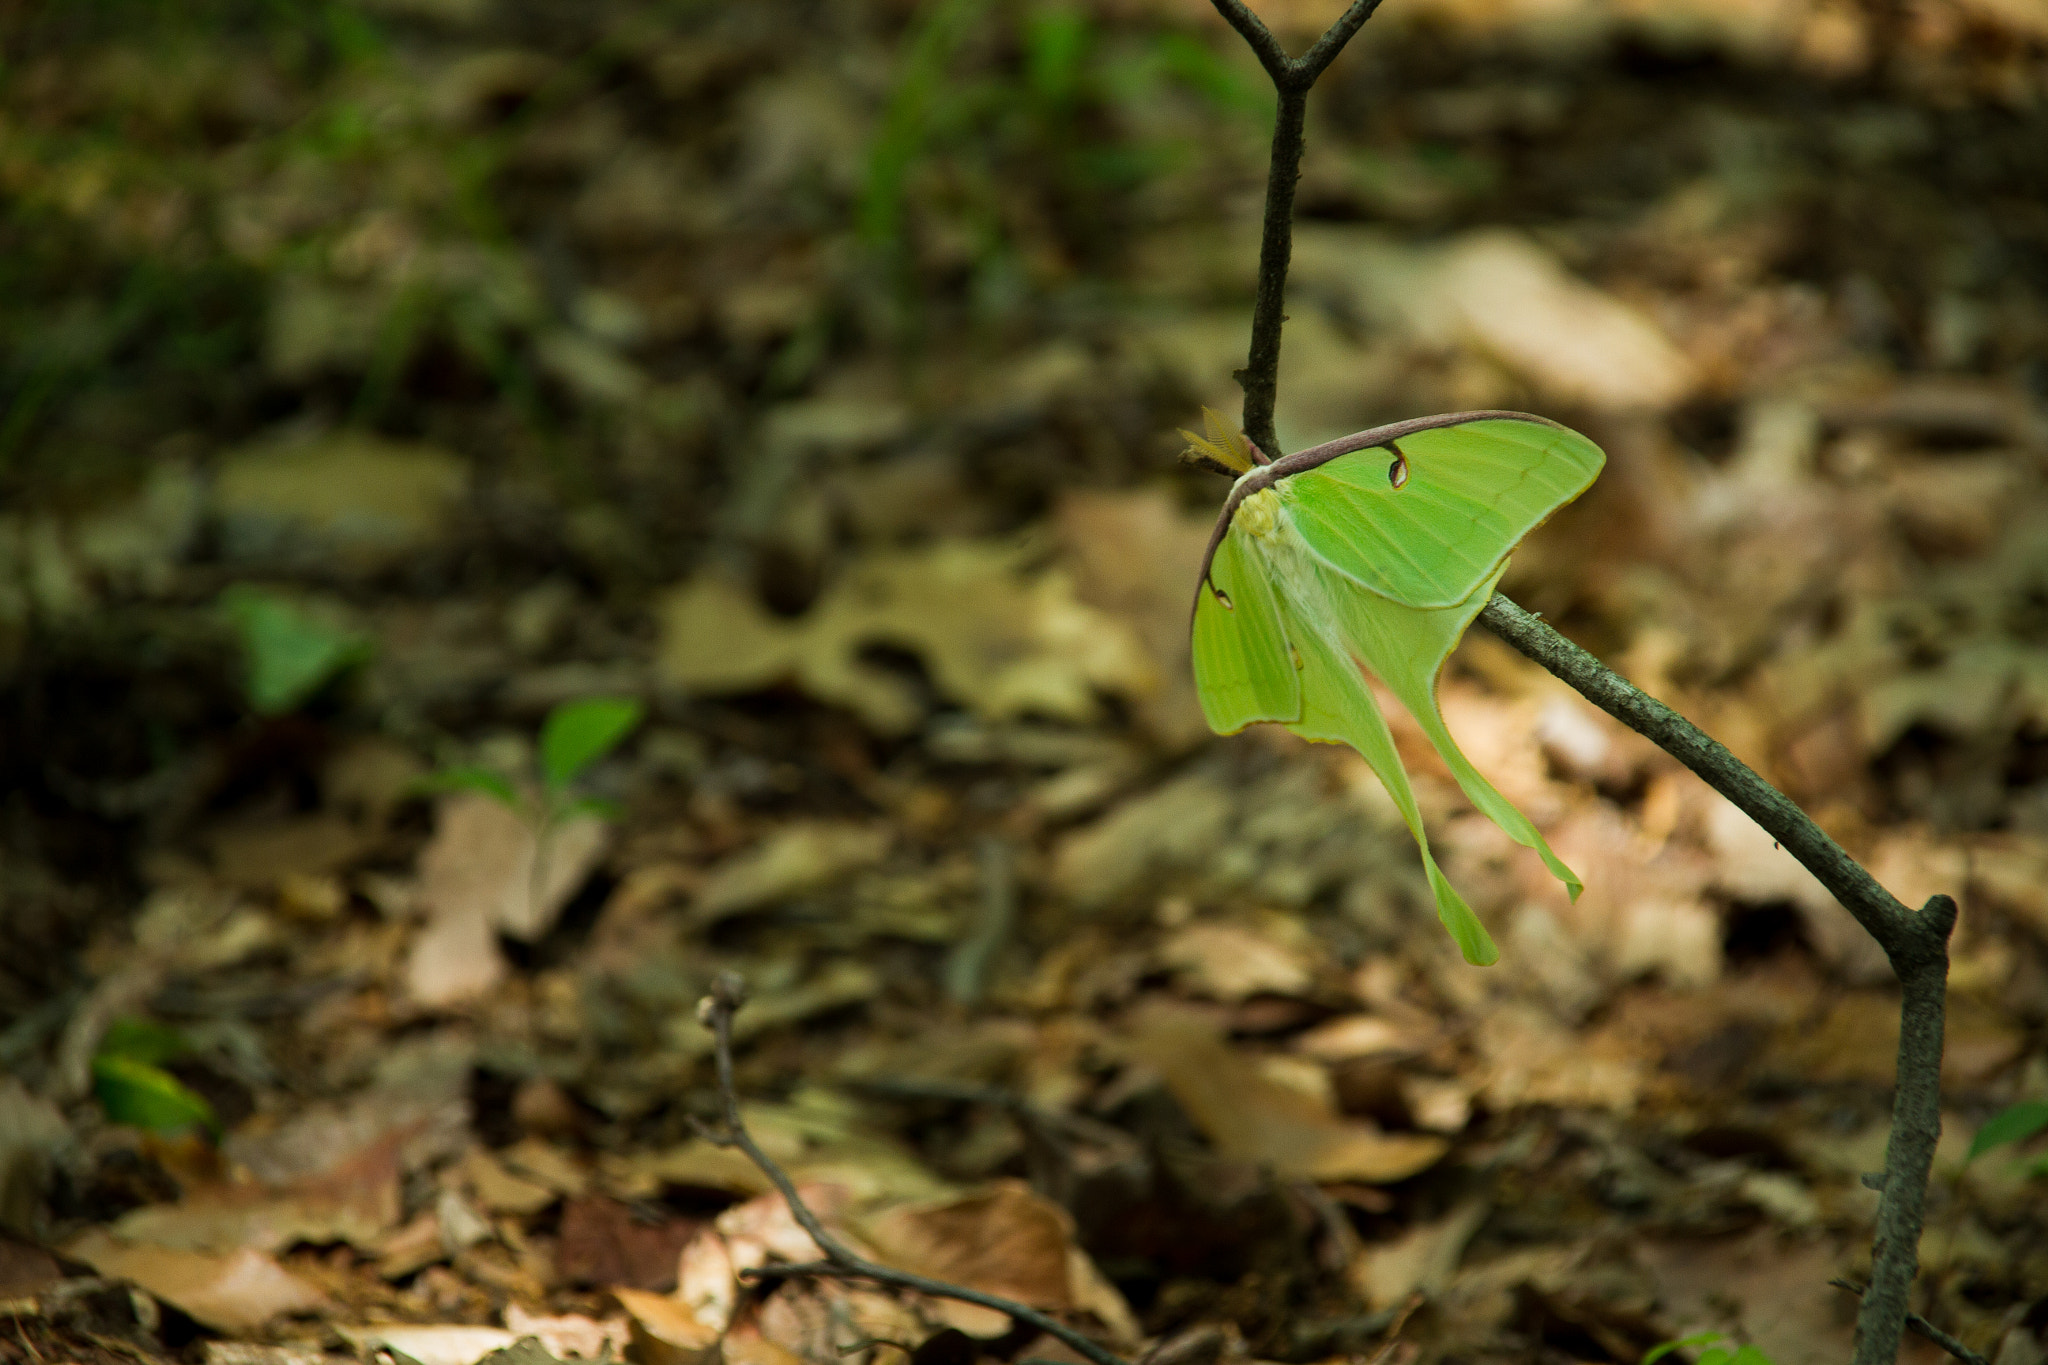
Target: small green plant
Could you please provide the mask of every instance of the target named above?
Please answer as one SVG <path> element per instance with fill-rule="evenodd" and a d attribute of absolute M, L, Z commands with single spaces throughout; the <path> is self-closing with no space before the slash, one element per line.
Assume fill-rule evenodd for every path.
<path fill-rule="evenodd" d="M 93 1091 L 109 1121 L 163 1134 L 182 1133 L 198 1127 L 217 1139 L 221 1126 L 211 1104 L 165 1069 L 163 1064 L 191 1054 L 194 1050 L 189 1038 L 174 1028 L 140 1019 L 122 1018 L 110 1025 L 92 1061 Z"/>
<path fill-rule="evenodd" d="M 639 700 L 599 697 L 560 703 L 544 719 L 538 739 L 536 773 L 523 779 L 480 765 L 450 766 L 430 775 L 422 785 L 428 791 L 476 791 L 492 797 L 545 830 L 580 812 L 609 817 L 615 813 L 610 804 L 594 798 L 572 796 L 572 786 L 591 766 L 617 748 L 639 724 L 645 711 Z M 523 792 L 533 787 L 532 777 L 538 777 L 538 799 L 530 800 Z"/>
<path fill-rule="evenodd" d="M 260 716 L 278 716 L 297 709 L 338 676 L 368 660 L 373 649 L 369 641 L 275 592 L 239 583 L 222 592 L 219 608 L 238 635 L 244 659 L 244 692 L 250 707 Z"/>
<path fill-rule="evenodd" d="M 1980 1157 L 2000 1147 L 2022 1143 L 2048 1129 L 2048 1101 L 2035 1100 L 2017 1102 L 2008 1106 L 1983 1124 L 1974 1136 L 1964 1162 L 1965 1169 Z M 2028 1173 L 2033 1176 L 2048 1175 L 2048 1157 L 2041 1157 L 2029 1166 Z"/>
<path fill-rule="evenodd" d="M 1723 1334 L 1709 1331 L 1656 1346 L 1644 1356 L 1641 1365 L 1653 1365 L 1665 1356 L 1696 1347 L 1708 1347 L 1695 1358 L 1694 1365 L 1774 1365 L 1770 1358 L 1753 1345 L 1741 1345 L 1734 1348 L 1710 1344 L 1723 1339 Z"/>

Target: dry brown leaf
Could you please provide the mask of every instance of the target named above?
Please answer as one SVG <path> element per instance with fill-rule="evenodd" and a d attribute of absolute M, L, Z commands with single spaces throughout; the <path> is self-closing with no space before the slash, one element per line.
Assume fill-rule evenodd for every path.
<path fill-rule="evenodd" d="M 667 1292 L 676 1284 L 677 1258 L 699 1226 L 692 1220 L 677 1218 L 652 1223 L 641 1220 L 627 1204 L 596 1196 L 571 1198 L 564 1206 L 556 1252 L 557 1271 L 569 1283 L 600 1286 L 622 1285 L 650 1292 Z M 652 1194 L 658 1184 L 639 1192 Z"/>
<path fill-rule="evenodd" d="M 1126 801 L 1106 816 L 1064 837 L 1055 850 L 1053 876 L 1057 889 L 1083 906 L 1103 905 L 1134 888 L 1150 873 L 1199 861 L 1212 851 L 1230 820 L 1232 805 L 1229 791 L 1215 778 L 1197 772 L 1171 781 L 1149 793 Z"/>
<path fill-rule="evenodd" d="M 1211 1023 L 1189 1012 L 1159 1004 L 1141 1013 L 1134 1026 L 1133 1053 L 1159 1071 L 1177 1102 L 1225 1156 L 1270 1167 L 1284 1178 L 1387 1183 L 1405 1179 L 1433 1165 L 1448 1149 L 1441 1137 L 1387 1133 L 1368 1123 L 1340 1118 L 1312 1095 L 1270 1079 L 1252 1059 L 1230 1047 Z"/>
<path fill-rule="evenodd" d="M 814 891 L 883 860 L 892 841 L 889 830 L 881 826 L 822 821 L 798 821 L 775 828 L 759 845 L 732 857 L 713 870 L 700 889 L 690 911 L 694 921 L 705 923 L 766 906 L 788 897 Z"/>
<path fill-rule="evenodd" d="M 1065 1211 L 1015 1182 L 1003 1182 L 986 1191 L 934 1205 L 892 1209 L 866 1221 L 865 1227 L 888 1263 L 933 1278 L 960 1284 L 1044 1309 L 1061 1310 L 1071 1306 L 1066 1253 L 1073 1230 Z"/>
<path fill-rule="evenodd" d="M 1821 1365 L 1844 1358 L 1851 1351 L 1851 1321 L 1842 1314 L 1841 1292 L 1827 1283 L 1847 1269 L 1842 1254 L 1827 1242 L 1784 1238 L 1771 1229 L 1762 1228 L 1737 1237 L 1684 1242 L 1643 1239 L 1635 1245 L 1637 1257 L 1651 1273 L 1677 1332 L 1711 1329 L 1736 1332 L 1780 1365 Z"/>
<path fill-rule="evenodd" d="M 740 1285 L 730 1246 L 722 1234 L 712 1229 L 703 1229 L 683 1248 L 678 1258 L 674 1297 L 688 1307 L 699 1321 L 721 1332 L 732 1326 Z"/>
<path fill-rule="evenodd" d="M 42 1249 L 0 1236 L 0 1301 L 33 1297 L 64 1279 L 64 1273 L 54 1258 Z"/>
<path fill-rule="evenodd" d="M 1053 1312 L 1088 1311 L 1122 1339 L 1137 1340 L 1138 1329 L 1127 1303 L 1074 1242 L 1073 1222 L 1064 1209 L 1016 1182 L 1001 1182 L 983 1191 L 938 1203 L 889 1209 L 864 1224 L 885 1263 Z M 921 1310 L 974 1337 L 1000 1336 L 1012 1328 L 1008 1316 L 978 1306 L 938 1300 L 924 1303 Z"/>
<path fill-rule="evenodd" d="M 799 1353 L 767 1337 L 757 1328 L 747 1325 L 728 1334 L 721 1343 L 722 1365 L 803 1365 L 817 1357 Z"/>
<path fill-rule="evenodd" d="M 517 1176 L 483 1147 L 472 1147 L 462 1161 L 461 1173 L 480 1207 L 490 1213 L 524 1216 L 539 1212 L 553 1204 L 560 1195 L 549 1186 Z"/>
<path fill-rule="evenodd" d="M 228 1334 L 253 1333 L 283 1314 L 320 1311 L 334 1306 L 318 1289 L 285 1270 L 266 1254 L 246 1248 L 222 1255 L 124 1243 L 94 1228 L 61 1247 L 62 1254 L 89 1265 L 104 1277 L 127 1279 L 206 1326 Z"/>
<path fill-rule="evenodd" d="M 246 820 L 217 826 L 208 838 L 217 875 L 229 885 L 255 891 L 270 891 L 289 875 L 317 875 L 342 870 L 371 847 L 374 837 L 349 821 L 331 814 Z"/>
<path fill-rule="evenodd" d="M 1629 306 L 1569 274 L 1551 253 L 1524 236 L 1501 229 L 1471 234 L 1451 248 L 1441 267 L 1437 298 L 1425 305 L 1445 309 L 1466 335 L 1545 391 L 1563 399 L 1597 408 L 1666 408 L 1683 399 L 1694 384 L 1692 366 L 1653 323 Z"/>
<path fill-rule="evenodd" d="M 1160 956 L 1195 992 L 1214 999 L 1235 1002 L 1256 994 L 1301 995 L 1312 985 L 1314 972 L 1302 953 L 1242 926 L 1217 923 L 1196 923 L 1175 932 L 1161 947 Z"/>
<path fill-rule="evenodd" d="M 589 1178 L 583 1167 L 560 1148 L 534 1137 L 528 1137 L 496 1152 L 496 1157 L 511 1173 L 545 1187 L 559 1195 L 571 1197 L 581 1194 L 588 1186 Z"/>
<path fill-rule="evenodd" d="M 444 1006 L 478 998 L 503 978 L 505 963 L 494 938 L 499 931 L 529 942 L 543 934 L 601 857 L 610 837 L 607 823 L 591 815 L 572 816 L 547 828 L 538 839 L 529 821 L 490 796 L 463 791 L 441 798 L 434 838 L 420 856 L 420 897 L 429 921 L 416 940 L 407 969 L 408 992 L 423 1005 Z"/>
<path fill-rule="evenodd" d="M 124 1215 L 109 1229 L 123 1241 L 185 1250 L 223 1252 L 244 1248 L 274 1253 L 297 1243 L 322 1244 L 342 1241 L 366 1252 L 376 1248 L 401 1216 L 401 1152 L 410 1134 L 404 1130 L 384 1135 L 326 1171 L 278 1189 L 253 1182 L 196 1187 L 175 1203 L 147 1206 Z"/>
<path fill-rule="evenodd" d="M 1209 734 L 1194 689 L 1189 646 L 1189 605 L 1213 518 L 1208 513 L 1186 514 L 1164 490 L 1149 489 L 1136 492 L 1081 492 L 1065 495 L 1055 513 L 1055 525 L 1074 567 L 1082 600 L 1131 624 L 1165 684 L 1140 702 L 1137 715 L 1154 735 L 1173 747 L 1189 747 Z"/>
<path fill-rule="evenodd" d="M 779 1192 L 758 1197 L 720 1213 L 716 1221 L 717 1230 L 724 1236 L 735 1269 L 741 1271 L 758 1268 L 772 1259 L 790 1262 L 805 1262 L 823 1259 L 823 1252 L 797 1222 Z M 821 1219 L 830 1221 L 847 1203 L 843 1187 L 800 1183 L 797 1193 Z"/>
<path fill-rule="evenodd" d="M 2023 836 L 2003 835 L 1981 838 L 1972 844 L 1967 864 L 1971 888 L 2018 918 L 2037 938 L 2048 942 L 2048 841 Z"/>
<path fill-rule="evenodd" d="M 1500 1111 L 1527 1105 L 1603 1108 L 1625 1113 L 1634 1109 L 1645 1083 L 1646 1060 L 1623 1050 L 1611 1035 L 1589 1039 L 1561 1026 L 1535 1007 L 1504 1003 L 1480 1020 L 1475 1039 L 1490 1068 L 1483 1090 L 1489 1104 Z"/>
<path fill-rule="evenodd" d="M 517 1338 L 535 1337 L 557 1358 L 600 1359 L 608 1354 L 611 1359 L 622 1359 L 630 1342 L 630 1326 L 625 1318 L 596 1319 L 580 1314 L 549 1316 L 530 1313 L 517 1303 L 510 1303 L 504 1310 L 505 1327 Z"/>
<path fill-rule="evenodd" d="M 766 1193 L 773 1187 L 745 1154 L 698 1138 L 670 1148 L 601 1157 L 600 1162 L 601 1186 L 622 1198 L 644 1199 L 658 1192 L 665 1186 L 718 1190 L 749 1197 Z"/>
<path fill-rule="evenodd" d="M 1346 1273 L 1352 1286 L 1371 1308 L 1387 1308 L 1403 1303 L 1414 1291 L 1435 1294 L 1452 1280 L 1465 1247 L 1490 1211 L 1487 1203 L 1468 1200 L 1440 1220 L 1413 1226 L 1395 1241 L 1363 1246 Z"/>
<path fill-rule="evenodd" d="M 1382 1017 L 1368 1014 L 1333 1017 L 1296 1037 L 1294 1047 L 1303 1054 L 1327 1063 L 1374 1056 L 1413 1055 L 1427 1049 L 1427 1040 Z"/>
<path fill-rule="evenodd" d="M 214 479 L 213 498 L 227 552 L 234 559 L 282 560 L 331 571 L 336 564 L 365 572 L 437 545 L 469 484 L 469 468 L 458 456 L 428 446 L 394 443 L 364 434 L 350 432 L 298 442 L 264 441 L 225 456 Z"/>
<path fill-rule="evenodd" d="M 769 618 L 745 590 L 717 578 L 699 578 L 672 593 L 662 609 L 663 641 L 657 667 L 667 684 L 687 691 L 716 693 L 750 690 L 790 678 L 814 697 L 848 706 L 881 733 L 902 734 L 920 721 L 923 707 L 901 680 L 863 661 L 862 650 L 879 645 L 911 650 L 921 656 L 941 693 L 993 720 L 1031 714 L 1085 721 L 1099 715 L 1098 690 L 1142 699 L 1158 686 L 1157 674 L 1128 626 L 1077 599 L 1071 580 L 1059 569 L 1028 573 L 1017 548 L 998 542 L 948 541 L 927 550 L 877 553 L 831 585 L 802 620 L 786 625 Z"/>
<path fill-rule="evenodd" d="M 719 1340 L 719 1331 L 700 1321 L 688 1307 L 671 1297 L 626 1287 L 615 1287 L 610 1292 L 631 1317 L 635 1354 L 652 1365 L 691 1365 L 711 1359 Z"/>
<path fill-rule="evenodd" d="M 495 1351 L 509 1349 L 520 1337 L 507 1329 L 451 1324 L 390 1324 L 336 1327 L 336 1331 L 366 1355 L 380 1348 L 402 1354 L 424 1365 L 474 1365 Z"/>

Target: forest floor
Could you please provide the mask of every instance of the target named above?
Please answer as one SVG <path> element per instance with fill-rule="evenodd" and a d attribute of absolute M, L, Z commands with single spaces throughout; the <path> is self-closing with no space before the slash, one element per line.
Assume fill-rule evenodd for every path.
<path fill-rule="evenodd" d="M 1202 0 L 240 3 L 0 5 L 0 1360 L 294 1365 L 351 1357 L 468 1365 L 494 1350 L 662 1365 L 1075 1360 L 994 1313 L 832 1283 L 742 1284 L 735 1269 L 808 1252 L 759 1170 L 698 1134 L 719 1099 L 695 1003 L 722 968 L 745 974 L 737 1075 L 752 1127 L 838 1228 L 889 1262 L 1009 1294 L 1161 1361 L 1634 1361 L 1659 1341 L 1716 1329 L 1787 1365 L 1843 1361 L 1868 1244 L 1890 1100 L 1898 998 L 1881 955 L 1794 861 L 1697 780 L 1480 630 L 1452 657 L 1442 702 L 1460 743 L 1587 884 L 1577 903 L 1467 805 L 1418 730 L 1390 706 L 1441 860 L 1503 946 L 1498 967 L 1468 968 L 1437 924 L 1411 839 L 1359 757 L 1270 730 L 1210 737 L 1188 674 L 1188 603 L 1222 482 L 1175 463 L 1203 404 L 1236 413 L 1271 105 L 1257 68 Z M 2048 19 L 2038 0 L 1388 1 L 1315 95 L 1280 388 L 1288 447 L 1433 410 L 1526 408 L 1581 427 L 1609 452 L 1605 476 L 1519 553 L 1504 587 L 1776 781 L 1904 901 L 1958 896 L 1943 1122 L 1916 1306 L 2000 1365 L 2048 1360 L 2048 1164 L 2037 1141 L 1968 1156 L 1987 1119 L 2048 1094 Z M 641 703 L 624 741 L 546 782 L 545 718 L 594 697 Z M 1260 5 L 1299 44 L 1337 5 Z"/>

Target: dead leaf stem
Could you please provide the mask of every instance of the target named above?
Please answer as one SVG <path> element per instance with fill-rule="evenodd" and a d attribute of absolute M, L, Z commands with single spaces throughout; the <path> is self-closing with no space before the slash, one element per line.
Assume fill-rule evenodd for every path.
<path fill-rule="evenodd" d="M 745 1002 L 745 981 L 735 972 L 723 971 L 714 980 L 710 993 L 698 1005 L 699 1020 L 714 1033 L 716 1070 L 724 1113 L 724 1130 L 705 1129 L 705 1138 L 719 1145 L 738 1148 L 766 1175 L 785 1201 L 794 1219 L 824 1253 L 825 1260 L 764 1266 L 743 1273 L 750 1278 L 817 1278 L 858 1279 L 993 1309 L 1052 1336 L 1083 1355 L 1093 1365 L 1130 1365 L 1082 1334 L 1042 1312 L 1007 1298 L 886 1266 L 860 1256 L 833 1236 L 801 1197 L 789 1175 L 757 1143 L 743 1122 L 733 1071 L 731 1038 L 733 1017 Z"/>

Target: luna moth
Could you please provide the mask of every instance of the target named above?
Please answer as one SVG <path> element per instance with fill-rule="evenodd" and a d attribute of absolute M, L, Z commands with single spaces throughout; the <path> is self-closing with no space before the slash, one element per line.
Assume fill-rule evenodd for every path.
<path fill-rule="evenodd" d="M 1604 453 L 1585 437 L 1548 419 L 1504 410 L 1445 414 L 1376 427 L 1272 461 L 1206 409 L 1208 439 L 1185 432 L 1198 462 L 1223 466 L 1238 475 L 1210 538 L 1192 616 L 1192 655 L 1199 699 L 1212 730 L 1230 735 L 1255 722 L 1272 721 L 1311 741 L 1349 744 L 1371 765 L 1415 838 L 1440 918 L 1471 964 L 1492 964 L 1499 952 L 1475 913 L 1446 879 L 1432 855 L 1413 792 L 1366 674 L 1377 677 L 1414 717 L 1473 805 L 1521 845 L 1534 849 L 1575 900 L 1582 886 L 1529 822 L 1464 756 L 1444 724 L 1435 693 L 1446 656 L 1491 596 L 1512 551 L 1529 532 L 1591 485 L 1604 463 Z"/>

